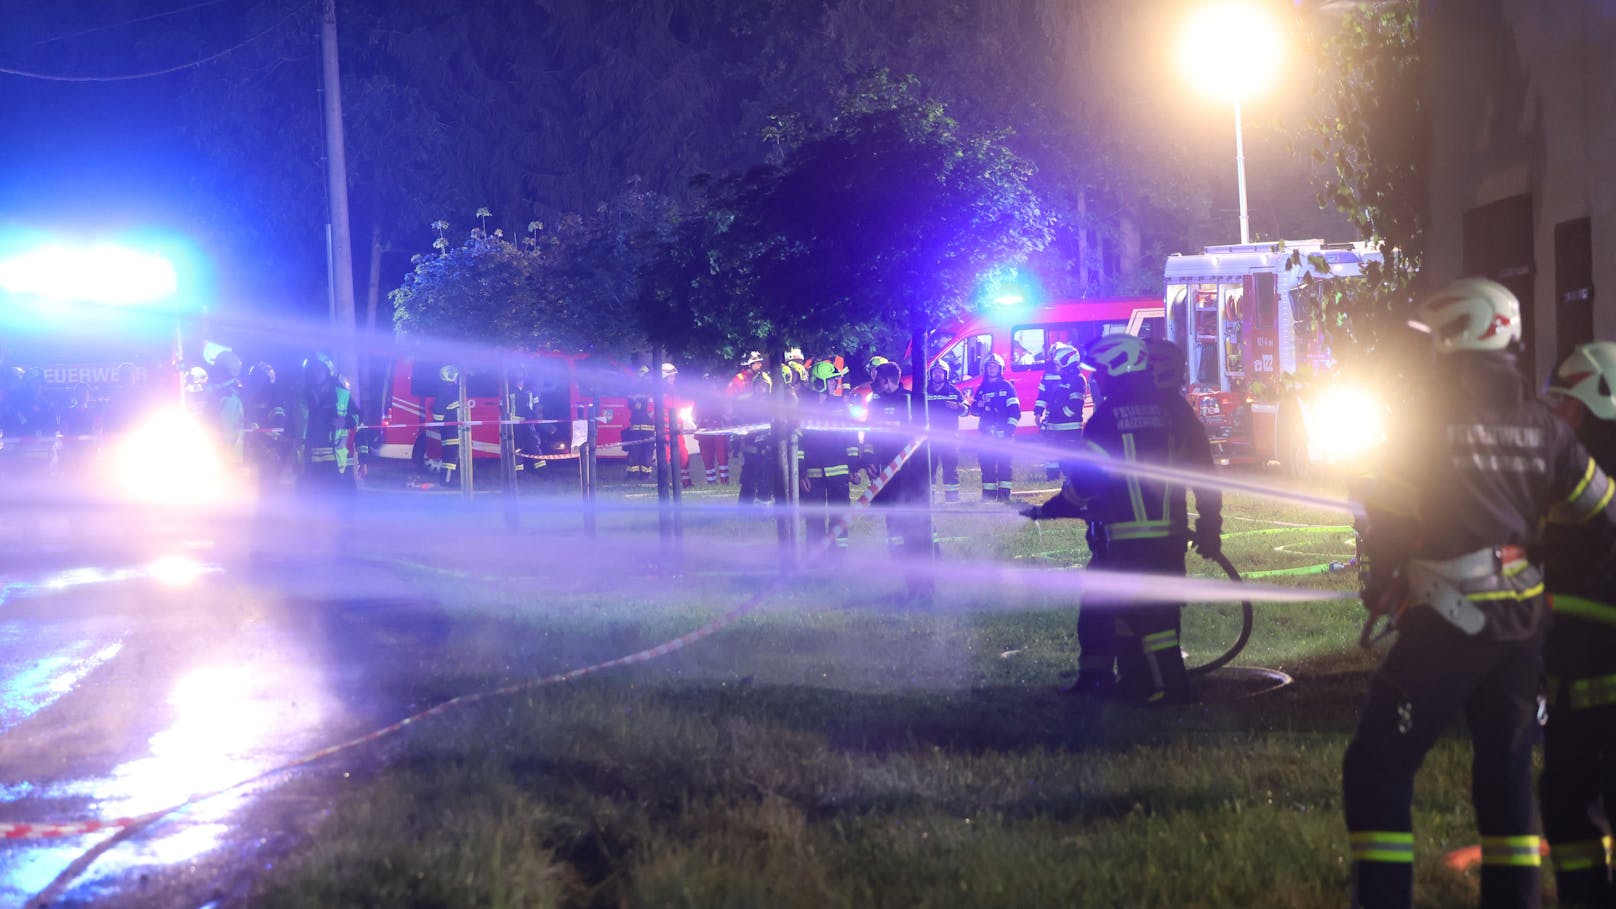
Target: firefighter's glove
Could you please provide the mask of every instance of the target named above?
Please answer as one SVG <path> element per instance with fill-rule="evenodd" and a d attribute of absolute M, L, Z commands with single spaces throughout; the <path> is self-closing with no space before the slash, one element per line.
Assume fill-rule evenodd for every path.
<path fill-rule="evenodd" d="M 1221 535 L 1222 530 L 1220 522 L 1215 523 L 1198 519 L 1192 541 L 1195 551 L 1203 558 L 1210 560 L 1215 560 L 1222 556 Z"/>
<path fill-rule="evenodd" d="M 1044 514 L 1042 506 L 1034 505 L 1024 507 L 1019 510 L 1019 514 L 1023 517 L 1033 520 L 1040 520 L 1044 518 Z"/>

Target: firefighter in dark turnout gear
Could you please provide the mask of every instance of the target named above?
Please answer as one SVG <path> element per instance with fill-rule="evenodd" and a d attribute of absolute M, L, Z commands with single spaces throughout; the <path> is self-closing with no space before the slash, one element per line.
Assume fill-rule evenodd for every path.
<path fill-rule="evenodd" d="M 649 367 L 641 367 L 640 373 L 626 400 L 629 411 L 628 426 L 622 431 L 621 438 L 627 460 L 626 476 L 630 481 L 649 482 L 654 481 L 654 470 L 653 466 L 655 453 L 653 446 L 654 428 L 652 393 Z"/>
<path fill-rule="evenodd" d="M 917 432 L 911 420 L 912 391 L 902 388 L 899 364 L 887 361 L 875 367 L 872 374 L 874 392 L 868 403 L 868 423 L 862 448 L 864 468 L 873 484 L 885 470 L 902 460 L 888 482 L 871 501 L 872 506 L 892 508 L 899 512 L 886 517 L 889 551 L 910 563 L 906 574 L 906 584 L 910 596 L 925 597 L 932 593 L 929 567 L 923 564 L 931 556 L 930 520 L 918 511 L 928 506 L 924 496 L 928 458 L 924 444 L 917 445 Z"/>
<path fill-rule="evenodd" d="M 978 457 L 981 470 L 982 498 L 984 502 L 996 501 L 1008 503 L 1011 499 L 1013 459 L 1008 446 L 1017 429 L 1021 413 L 1019 400 L 1015 389 L 1004 377 L 1004 361 L 998 354 L 991 354 L 984 365 L 984 376 L 972 400 L 969 412 L 979 418 L 979 431 L 983 438 Z"/>
<path fill-rule="evenodd" d="M 1087 398 L 1087 381 L 1082 372 L 1082 359 L 1078 351 L 1068 345 L 1059 345 L 1055 354 L 1058 380 L 1044 392 L 1046 406 L 1041 419 L 1041 438 L 1047 446 L 1067 451 L 1078 451 L 1082 443 L 1083 413 Z M 1063 459 L 1056 459 L 1059 475 L 1065 476 L 1067 466 Z"/>
<path fill-rule="evenodd" d="M 1055 447 L 1075 447 L 1080 437 L 1087 383 L 1079 368 L 1080 357 L 1075 347 L 1063 342 L 1055 342 L 1048 350 L 1033 409 L 1034 419 L 1040 430 L 1041 441 Z M 1058 458 L 1045 458 L 1046 479 L 1057 480 L 1065 474 Z M 1069 405 L 1074 394 L 1078 400 L 1076 411 L 1069 413 L 1062 413 L 1062 405 Z"/>
<path fill-rule="evenodd" d="M 460 369 L 454 365 L 446 364 L 439 368 L 437 381 L 431 403 L 431 421 L 440 425 L 429 430 L 436 433 L 440 442 L 441 458 L 439 471 L 440 481 L 443 486 L 454 486 L 459 467 L 460 451 L 460 436 L 458 422 L 461 418 L 460 403 Z"/>
<path fill-rule="evenodd" d="M 1033 518 L 1084 517 L 1088 522 L 1091 568 L 1184 577 L 1186 544 L 1192 541 L 1203 556 L 1213 558 L 1221 552 L 1221 492 L 1208 486 L 1194 489 L 1198 514 L 1193 535 L 1189 529 L 1186 487 L 1107 468 L 1100 462 L 1073 459 L 1064 462 L 1065 476 L 1062 491 L 1048 502 L 1024 513 Z M 1100 337 L 1083 352 L 1083 363 L 1105 396 L 1084 430 L 1083 451 L 1115 461 L 1183 467 L 1212 471 L 1210 444 L 1192 409 L 1180 395 L 1158 388 L 1142 340 L 1126 334 Z M 1084 596 L 1078 617 L 1079 675 L 1072 692 L 1099 695 L 1118 694 L 1132 704 L 1178 704 L 1189 700 L 1188 680 L 1180 647 L 1181 602 L 1114 602 L 1101 597 Z"/>
<path fill-rule="evenodd" d="M 299 485 L 301 491 L 318 494 L 333 493 L 346 495 L 356 493 L 359 465 L 353 435 L 359 423 L 349 390 L 336 374 L 332 361 L 325 354 L 315 354 L 304 361 L 303 368 L 305 386 L 302 407 L 303 467 Z"/>
<path fill-rule="evenodd" d="M 798 452 L 801 494 L 800 501 L 806 512 L 807 538 L 810 544 L 829 545 L 833 552 L 845 553 L 847 548 L 847 529 L 845 514 L 849 506 L 852 465 L 859 462 L 861 453 L 857 430 L 853 428 L 850 414 L 839 392 L 844 372 L 829 361 L 818 361 L 811 367 L 806 384 L 809 393 L 802 400 L 803 420 Z"/>
<path fill-rule="evenodd" d="M 539 417 L 539 400 L 537 394 L 530 388 L 527 372 L 523 367 L 511 370 L 508 378 L 509 388 L 509 399 L 507 403 L 507 412 L 511 420 L 517 421 L 512 429 L 516 458 L 514 469 L 519 474 L 531 474 L 548 467 L 548 462 L 538 458 L 543 452 L 537 421 Z"/>
<path fill-rule="evenodd" d="M 1611 831 L 1609 812 L 1616 809 L 1616 546 L 1611 534 L 1595 527 L 1549 524 L 1540 543 L 1551 612 L 1545 655 L 1548 713 L 1544 731 L 1544 760 L 1540 786 L 1540 805 L 1561 907 L 1613 907 L 1616 901 L 1608 844 Z M 1549 404 L 1574 431 L 1607 476 L 1616 468 L 1616 342 L 1592 342 L 1577 347 L 1555 371 L 1546 393 Z"/>
<path fill-rule="evenodd" d="M 958 503 L 960 499 L 958 428 L 960 416 L 967 411 L 963 392 L 952 382 L 948 365 L 938 361 L 929 368 L 926 389 L 927 416 L 931 434 L 929 445 L 934 461 L 941 471 L 942 486 L 945 503 Z"/>
<path fill-rule="evenodd" d="M 1438 736 L 1461 714 L 1469 727 L 1473 750 L 1473 800 L 1482 843 L 1481 892 L 1483 907 L 1540 906 L 1540 844 L 1533 807 L 1531 773 L 1545 608 L 1541 575 L 1524 552 L 1540 522 L 1591 522 L 1603 533 L 1615 517 L 1609 480 L 1562 422 L 1529 394 L 1515 367 L 1513 351 L 1521 336 L 1520 306 L 1513 294 L 1497 282 L 1472 278 L 1456 282 L 1420 304 L 1411 325 L 1432 335 L 1442 380 L 1406 412 L 1401 434 L 1389 439 L 1381 469 L 1358 490 L 1368 516 L 1361 547 L 1367 561 L 1363 597 L 1370 616 L 1366 637 L 1380 617 L 1395 622 L 1397 637 L 1374 674 L 1343 764 L 1344 807 L 1352 858 L 1353 906 L 1404 907 L 1412 905 L 1413 853 L 1411 803 L 1415 773 Z"/>
<path fill-rule="evenodd" d="M 775 451 L 771 430 L 758 424 L 768 422 L 773 383 L 764 367 L 764 358 L 760 352 L 748 352 L 743 362 L 743 370 L 732 379 L 730 385 L 736 404 L 736 419 L 742 426 L 752 428 L 736 434 L 738 438 L 737 448 L 742 458 L 739 481 L 738 504 L 764 503 L 777 496 L 779 470 L 775 463 Z"/>

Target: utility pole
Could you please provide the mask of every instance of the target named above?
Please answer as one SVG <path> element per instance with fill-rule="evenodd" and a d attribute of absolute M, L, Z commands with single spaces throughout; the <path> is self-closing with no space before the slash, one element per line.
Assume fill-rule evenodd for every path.
<path fill-rule="evenodd" d="M 335 0 L 323 0 L 321 35 L 323 104 L 326 150 L 326 170 L 328 197 L 328 275 L 331 319 L 334 335 L 332 355 L 341 373 L 350 377 L 357 387 L 363 384 L 356 372 L 355 332 L 356 326 L 352 246 L 349 219 L 345 151 L 338 55 Z"/>

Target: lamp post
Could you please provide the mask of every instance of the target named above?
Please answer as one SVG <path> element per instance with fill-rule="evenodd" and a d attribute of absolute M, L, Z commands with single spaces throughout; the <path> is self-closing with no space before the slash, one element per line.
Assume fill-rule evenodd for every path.
<path fill-rule="evenodd" d="M 1186 22 L 1179 45 L 1180 64 L 1189 80 L 1208 95 L 1232 102 L 1234 114 L 1240 237 L 1242 245 L 1250 242 L 1242 120 L 1242 102 L 1269 82 L 1278 66 L 1282 45 L 1276 24 L 1261 6 L 1248 2 L 1226 2 L 1198 9 Z"/>

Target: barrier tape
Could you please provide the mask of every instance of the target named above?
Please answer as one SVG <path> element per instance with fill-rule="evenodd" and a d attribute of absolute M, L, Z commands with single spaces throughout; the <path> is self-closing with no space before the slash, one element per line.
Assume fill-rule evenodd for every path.
<path fill-rule="evenodd" d="M 284 772 L 309 765 L 331 756 L 386 737 L 433 716 L 483 700 L 570 681 L 596 672 L 647 662 L 685 648 L 716 633 L 755 611 L 769 595 L 791 579 L 791 575 L 782 575 L 743 603 L 705 625 L 679 637 L 631 654 L 495 689 L 458 696 L 369 733 L 319 750 L 291 762 L 268 769 L 246 779 L 192 796 L 177 804 L 137 816 L 106 820 L 87 820 L 52 823 L 0 822 L 0 840 L 24 840 L 53 839 L 107 831 L 114 831 L 146 823 L 189 806 L 264 780 Z"/>
<path fill-rule="evenodd" d="M 879 493 L 908 461 L 924 442 L 923 438 L 911 442 L 888 464 L 876 475 L 871 477 L 868 487 L 855 502 L 855 505 L 869 505 Z"/>

